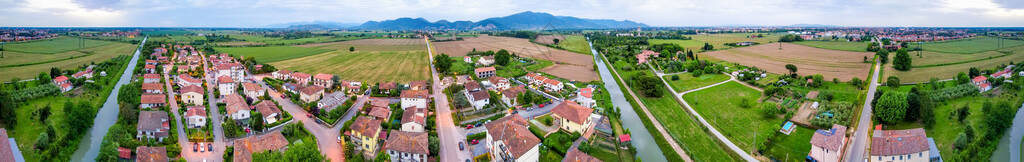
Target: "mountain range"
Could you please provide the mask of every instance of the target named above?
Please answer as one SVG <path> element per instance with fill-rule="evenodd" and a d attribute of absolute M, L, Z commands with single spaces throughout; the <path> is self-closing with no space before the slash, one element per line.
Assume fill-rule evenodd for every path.
<path fill-rule="evenodd" d="M 341 23 L 323 22 L 278 24 L 274 27 L 279 27 L 288 26 L 288 28 L 328 28 L 349 29 L 372 30 L 436 30 L 443 29 L 466 30 L 536 30 L 559 29 L 601 29 L 626 28 L 647 27 L 647 25 L 633 21 L 625 20 L 621 21 L 608 19 L 590 19 L 567 16 L 556 16 L 548 13 L 527 11 L 502 17 L 497 17 L 485 19 L 477 22 L 467 21 L 454 21 L 440 20 L 435 22 L 431 22 L 423 18 L 400 18 L 391 20 L 377 21 L 369 21 L 357 26 L 343 26 L 350 24 Z"/>

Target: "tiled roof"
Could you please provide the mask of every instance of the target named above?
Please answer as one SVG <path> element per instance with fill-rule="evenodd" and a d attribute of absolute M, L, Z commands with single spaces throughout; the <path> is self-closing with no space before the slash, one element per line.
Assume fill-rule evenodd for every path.
<path fill-rule="evenodd" d="M 144 74 L 143 77 L 145 79 L 158 79 L 161 77 L 157 74 Z"/>
<path fill-rule="evenodd" d="M 493 76 L 488 78 L 488 81 L 495 85 L 501 83 L 507 83 L 508 81 L 507 79 L 502 77 L 497 76 Z"/>
<path fill-rule="evenodd" d="M 259 153 L 271 150 L 279 150 L 285 148 L 289 143 L 285 137 L 278 131 L 274 131 L 264 135 L 257 135 L 235 140 L 233 146 L 234 150 L 233 161 L 239 162 L 240 161 L 246 162 L 253 161 L 252 156 L 253 153 Z"/>
<path fill-rule="evenodd" d="M 243 82 L 243 89 L 246 91 L 262 91 L 263 89 L 263 87 L 258 84 L 254 83 L 245 82 L 244 84 Z"/>
<path fill-rule="evenodd" d="M 334 75 L 319 73 L 313 76 L 314 79 L 322 80 L 326 80 L 328 81 L 332 80 L 333 76 Z"/>
<path fill-rule="evenodd" d="M 373 106 L 368 114 L 368 115 L 382 119 L 386 119 L 388 118 L 390 114 L 390 109 L 389 111 L 388 107 L 379 107 Z"/>
<path fill-rule="evenodd" d="M 302 94 L 311 95 L 316 94 L 314 93 L 322 92 L 324 88 L 320 86 L 316 85 L 312 85 L 304 88 L 300 90 Z"/>
<path fill-rule="evenodd" d="M 479 83 L 474 81 L 471 81 L 464 84 L 464 88 L 471 91 L 477 89 L 481 89 L 482 87 Z"/>
<path fill-rule="evenodd" d="M 122 159 L 130 159 L 132 155 L 132 150 L 127 148 L 121 147 L 119 147 L 117 148 L 118 152 L 118 157 Z"/>
<path fill-rule="evenodd" d="M 164 127 L 162 123 L 169 120 L 168 112 L 160 111 L 140 111 L 139 113 L 137 126 L 137 130 L 144 131 L 149 131 L 154 132 L 161 129 L 165 130 L 170 128 L 168 127 Z"/>
<path fill-rule="evenodd" d="M 516 157 L 520 157 L 528 151 L 539 144 L 542 141 L 539 139 L 528 130 L 527 121 L 516 113 L 499 119 L 486 124 L 487 132 L 492 137 L 494 141 L 503 141 L 510 154 Z"/>
<path fill-rule="evenodd" d="M 593 111 L 593 109 L 588 108 L 581 106 L 576 103 L 572 101 L 566 101 L 559 104 L 551 110 L 554 114 L 573 122 L 581 124 L 585 123 L 587 119 Z"/>
<path fill-rule="evenodd" d="M 162 90 L 163 86 L 159 83 L 144 83 L 141 85 L 141 89 L 144 90 Z"/>
<path fill-rule="evenodd" d="M 872 139 L 870 155 L 875 156 L 880 155 L 884 156 L 899 155 L 903 155 L 921 152 L 929 150 L 929 146 L 924 128 L 914 128 L 916 129 L 896 130 L 875 130 Z"/>
<path fill-rule="evenodd" d="M 601 160 L 587 154 L 576 149 L 574 149 L 566 153 L 565 157 L 563 158 L 562 162 L 601 162 Z"/>
<path fill-rule="evenodd" d="M 370 103 L 372 107 L 388 107 L 390 103 L 390 102 L 388 99 L 384 98 L 371 98 Z"/>
<path fill-rule="evenodd" d="M 188 86 L 182 87 L 180 90 L 181 93 L 183 94 L 191 92 L 198 93 L 201 95 L 204 91 L 201 87 L 194 85 L 190 85 Z"/>
<path fill-rule="evenodd" d="M 141 95 L 140 103 L 143 104 L 161 104 L 166 103 L 166 96 L 161 94 L 145 94 Z"/>
<path fill-rule="evenodd" d="M 187 108 L 186 117 L 198 116 L 201 117 L 206 117 L 207 115 L 206 110 L 201 106 L 190 106 Z"/>
<path fill-rule="evenodd" d="M 229 115 L 244 110 L 248 110 L 249 106 L 246 102 L 244 98 L 237 94 L 228 94 L 230 95 L 226 95 L 223 99 L 224 103 L 226 103 L 226 111 Z"/>
<path fill-rule="evenodd" d="M 62 76 L 58 76 L 53 79 L 53 82 L 61 82 L 68 81 L 68 77 L 61 75 Z"/>
<path fill-rule="evenodd" d="M 229 83 L 230 83 L 234 82 L 232 78 L 226 75 L 222 76 L 221 76 L 217 78 L 218 82 L 222 84 Z"/>
<path fill-rule="evenodd" d="M 470 92 L 470 96 L 471 94 L 474 101 L 478 101 L 488 99 L 490 98 L 490 94 L 485 90 L 480 91 Z"/>
<path fill-rule="evenodd" d="M 396 83 L 392 82 L 386 82 L 384 83 L 379 83 L 378 88 L 382 90 L 389 90 L 396 89 L 397 87 Z"/>
<path fill-rule="evenodd" d="M 580 95 L 585 97 L 588 98 L 593 98 L 593 94 L 594 88 L 584 88 L 580 89 Z"/>
<path fill-rule="evenodd" d="M 490 67 L 486 67 L 476 68 L 474 71 L 477 73 L 492 71 L 495 71 L 496 69 L 496 68 L 492 66 Z"/>
<path fill-rule="evenodd" d="M 8 138 L 10 138 L 6 132 L 7 132 L 5 128 L 0 128 L 0 161 L 5 161 L 3 162 L 11 161 L 11 162 L 15 161 L 15 156 L 13 151 L 14 149 L 10 147 L 11 145 L 9 142 Z"/>
<path fill-rule="evenodd" d="M 428 98 L 428 94 L 429 95 L 427 90 L 403 90 L 401 93 L 401 98 L 413 98 L 424 99 Z"/>
<path fill-rule="evenodd" d="M 256 110 L 260 112 L 263 117 L 265 118 L 275 113 L 281 114 L 281 111 L 277 105 L 273 101 L 269 100 L 264 100 L 262 101 L 261 101 L 255 105 Z"/>
<path fill-rule="evenodd" d="M 187 75 L 178 75 L 179 80 L 177 81 L 183 81 L 189 83 L 201 83 L 201 80 L 192 77 Z"/>
<path fill-rule="evenodd" d="M 831 129 L 823 130 L 816 130 L 811 139 L 810 143 L 815 146 L 827 149 L 833 151 L 838 151 L 842 147 L 844 143 L 843 139 L 845 138 L 846 127 L 841 125 L 834 124 Z"/>
<path fill-rule="evenodd" d="M 360 116 L 350 125 L 350 129 L 353 131 L 359 132 L 361 134 L 365 136 L 371 136 L 378 133 L 381 129 L 381 121 L 365 116 Z"/>
<path fill-rule="evenodd" d="M 168 160 L 166 149 L 165 147 L 156 147 L 140 146 L 136 148 L 137 159 L 135 160 L 138 162 L 167 162 Z"/>
<path fill-rule="evenodd" d="M 987 79 L 987 77 L 980 75 L 975 77 L 971 80 L 974 82 L 979 82 L 986 81 Z"/>
<path fill-rule="evenodd" d="M 427 89 L 428 86 L 427 81 L 423 80 L 418 80 L 420 81 L 412 81 L 409 83 L 409 87 L 412 89 Z"/>
<path fill-rule="evenodd" d="M 401 123 L 411 123 L 409 122 L 416 123 L 422 125 L 426 125 L 425 121 L 426 119 L 425 114 L 426 116 L 426 109 L 424 108 L 409 108 L 404 111 L 402 116 Z"/>
<path fill-rule="evenodd" d="M 502 95 L 503 95 L 508 98 L 513 99 L 515 99 L 520 94 L 527 91 L 526 90 L 522 85 L 518 86 L 517 86 L 506 89 L 501 91 Z"/>
<path fill-rule="evenodd" d="M 406 132 L 402 131 L 392 130 L 389 135 L 385 144 L 384 148 L 388 150 L 393 150 L 401 152 L 409 153 L 422 154 L 424 155 L 429 154 L 428 141 L 427 139 L 428 135 L 426 132 Z"/>
<path fill-rule="evenodd" d="M 291 74 L 294 79 L 309 79 L 311 76 L 312 75 L 300 72 L 295 72 Z"/>

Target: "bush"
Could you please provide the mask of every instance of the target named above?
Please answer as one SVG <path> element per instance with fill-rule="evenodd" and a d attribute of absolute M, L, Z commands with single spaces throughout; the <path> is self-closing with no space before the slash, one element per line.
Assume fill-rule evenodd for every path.
<path fill-rule="evenodd" d="M 678 75 L 673 75 L 671 78 L 671 80 L 675 81 L 680 79 Z"/>
<path fill-rule="evenodd" d="M 778 107 L 777 104 L 776 104 L 772 102 L 766 102 L 762 104 L 761 111 L 762 115 L 767 118 L 771 117 L 775 115 L 780 112 Z"/>

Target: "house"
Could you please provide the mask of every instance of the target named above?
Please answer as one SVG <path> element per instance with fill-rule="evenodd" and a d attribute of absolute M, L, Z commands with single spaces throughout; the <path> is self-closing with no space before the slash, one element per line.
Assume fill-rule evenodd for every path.
<path fill-rule="evenodd" d="M 381 126 L 382 121 L 365 116 L 359 116 L 350 126 L 350 131 L 346 133 L 354 144 L 358 147 L 354 148 L 357 150 L 364 150 L 364 153 L 368 153 L 369 155 L 373 155 L 377 148 L 381 132 L 382 131 Z"/>
<path fill-rule="evenodd" d="M 291 79 L 295 80 L 295 82 L 301 85 L 308 85 L 311 79 L 311 75 L 309 74 L 304 73 L 300 72 L 295 72 L 291 74 Z"/>
<path fill-rule="evenodd" d="M 660 55 L 660 53 L 649 50 L 643 50 L 640 54 L 636 54 L 636 57 L 638 61 L 638 64 L 642 64 L 648 62 L 649 58 L 653 56 L 654 57 L 659 57 Z"/>
<path fill-rule="evenodd" d="M 176 83 L 179 87 L 192 86 L 201 86 L 203 85 L 203 81 L 199 79 L 191 77 L 187 75 L 177 75 Z"/>
<path fill-rule="evenodd" d="M 277 122 L 280 119 L 281 115 L 281 111 L 277 105 L 277 104 L 270 100 L 263 100 L 258 103 L 254 106 L 257 111 L 261 114 L 265 123 L 265 124 L 269 124 Z"/>
<path fill-rule="evenodd" d="M 191 70 L 191 66 L 185 65 L 179 65 L 175 67 L 178 69 L 176 69 L 178 73 L 183 73 L 187 72 Z"/>
<path fill-rule="evenodd" d="M 391 116 L 391 112 L 387 104 L 388 102 L 384 100 L 374 100 L 373 105 L 367 114 L 367 115 L 375 118 L 376 119 L 384 121 L 388 121 L 389 117 Z M 376 104 L 380 101 L 383 101 L 384 105 L 382 106 Z"/>
<path fill-rule="evenodd" d="M 811 139 L 811 150 L 808 156 L 813 159 L 819 161 L 839 161 L 842 157 L 843 151 L 846 141 L 845 133 L 847 129 L 845 126 L 834 124 L 831 129 L 822 129 L 816 130 Z"/>
<path fill-rule="evenodd" d="M 468 56 L 464 56 L 463 61 L 466 63 L 473 63 L 472 58 L 473 57 Z"/>
<path fill-rule="evenodd" d="M 502 95 L 501 98 L 502 102 L 506 104 L 506 106 L 512 107 L 519 104 L 517 101 L 518 100 L 518 96 L 523 93 L 527 91 L 526 90 L 523 85 L 514 87 L 503 90 L 500 91 Z"/>
<path fill-rule="evenodd" d="M 426 124 L 426 114 L 427 108 L 411 108 L 404 111 L 402 116 L 401 123 L 401 131 L 410 132 L 424 132 L 424 127 Z"/>
<path fill-rule="evenodd" d="M 7 133 L 6 129 L 0 127 L 0 161 L 9 162 L 14 162 L 16 161 L 21 162 L 25 161 L 23 155 L 22 155 L 14 138 L 10 138 Z"/>
<path fill-rule="evenodd" d="M 256 153 L 260 153 L 270 151 L 280 151 L 286 148 L 289 143 L 287 139 L 278 131 L 274 131 L 267 134 L 261 135 L 256 135 L 234 140 L 233 145 L 234 152 L 232 161 L 239 162 L 248 162 L 253 161 L 252 154 Z"/>
<path fill-rule="evenodd" d="M 243 91 L 246 97 L 247 97 L 254 100 L 259 98 L 260 96 L 264 96 L 266 92 L 264 91 L 266 91 L 261 85 L 254 83 L 244 82 L 246 83 L 242 83 Z"/>
<path fill-rule="evenodd" d="M 486 79 L 488 80 L 485 83 L 486 86 L 492 87 L 495 89 L 499 90 L 503 90 L 509 88 L 511 85 L 509 81 L 505 78 L 496 76 L 493 76 Z"/>
<path fill-rule="evenodd" d="M 332 79 L 334 75 L 319 73 L 313 76 L 313 84 L 316 85 L 324 87 L 333 87 L 333 83 L 334 84 Z"/>
<path fill-rule="evenodd" d="M 560 81 L 553 79 L 548 79 L 543 81 L 544 84 L 542 85 L 544 86 L 546 90 L 551 91 L 557 91 L 555 92 L 562 90 L 564 86 L 561 81 Z"/>
<path fill-rule="evenodd" d="M 397 88 L 397 84 L 393 82 L 386 82 L 382 83 L 378 83 L 378 90 L 383 94 L 390 94 L 392 90 L 396 90 Z"/>
<path fill-rule="evenodd" d="M 189 128 L 200 128 L 205 126 L 206 124 L 207 114 L 205 108 L 201 106 L 189 106 L 187 109 L 186 114 L 187 122 Z"/>
<path fill-rule="evenodd" d="M 490 77 L 495 76 L 496 72 L 496 68 L 492 66 L 490 67 L 486 67 L 476 68 L 474 71 L 478 79 L 479 78 L 486 78 Z"/>
<path fill-rule="evenodd" d="M 137 127 L 137 133 L 136 138 L 142 141 L 143 137 L 151 139 L 156 139 L 162 142 L 164 138 L 168 137 L 170 128 L 169 117 L 167 112 L 161 111 L 140 111 L 139 113 Z"/>
<path fill-rule="evenodd" d="M 429 154 L 428 134 L 424 132 L 408 132 L 391 130 L 385 144 L 384 148 L 391 159 L 392 162 L 426 162 Z"/>
<path fill-rule="evenodd" d="M 118 152 L 118 160 L 128 160 L 132 159 L 132 153 L 133 153 L 131 149 L 126 148 L 122 147 L 119 147 L 117 148 Z"/>
<path fill-rule="evenodd" d="M 613 130 L 609 121 L 609 118 L 605 116 L 602 116 L 597 122 L 594 128 L 596 130 L 595 134 L 603 138 L 604 139 L 614 139 L 614 134 Z"/>
<path fill-rule="evenodd" d="M 150 65 L 146 64 L 148 65 L 144 65 L 144 69 L 143 71 L 147 74 L 155 74 L 157 72 L 156 69 L 156 65 Z"/>
<path fill-rule="evenodd" d="M 429 88 L 428 82 L 424 80 L 420 80 L 418 81 L 412 81 L 408 84 L 408 88 L 414 90 L 428 90 Z"/>
<path fill-rule="evenodd" d="M 78 78 L 91 78 L 93 77 L 93 73 L 92 69 L 88 69 L 86 70 L 80 71 L 72 75 L 72 77 L 77 79 Z"/>
<path fill-rule="evenodd" d="M 155 94 L 159 94 L 163 93 L 163 86 L 159 83 L 144 83 L 141 85 L 141 89 L 143 93 Z"/>
<path fill-rule="evenodd" d="M 897 130 L 875 130 L 872 136 L 870 154 L 869 160 L 873 161 L 930 161 L 930 148 L 924 128 L 913 128 L 915 129 Z"/>
<path fill-rule="evenodd" d="M 287 70 L 279 70 L 272 73 L 273 78 L 280 80 L 286 80 L 291 79 L 291 76 L 292 72 Z"/>
<path fill-rule="evenodd" d="M 160 76 L 157 74 L 145 74 L 143 75 L 144 83 L 159 83 L 160 81 Z"/>
<path fill-rule="evenodd" d="M 490 157 L 494 161 L 511 161 L 534 162 L 539 161 L 539 148 L 541 140 L 531 133 L 528 129 L 529 124 L 526 119 L 517 114 L 513 114 L 496 120 L 489 123 L 485 124 L 487 131 L 486 138 L 486 142 Z"/>
<path fill-rule="evenodd" d="M 220 76 L 222 77 L 218 77 L 218 89 L 221 96 L 227 95 L 236 93 L 235 92 L 237 87 L 234 81 L 231 77 L 225 76 Z"/>
<path fill-rule="evenodd" d="M 595 89 L 593 88 L 582 88 L 577 92 L 577 96 L 576 101 L 578 103 L 582 106 L 589 108 L 592 108 L 596 106 L 596 102 L 593 98 L 593 93 Z"/>
<path fill-rule="evenodd" d="M 167 152 L 165 147 L 157 147 L 141 146 L 137 146 L 136 151 L 137 157 L 136 162 L 167 162 L 168 160 Z"/>
<path fill-rule="evenodd" d="M 572 101 L 564 101 L 552 109 L 552 117 L 558 120 L 560 124 L 560 128 L 569 132 L 577 132 L 583 134 L 588 131 L 592 122 L 589 117 L 593 110 L 593 109 L 581 106 L 576 103 Z"/>
<path fill-rule="evenodd" d="M 156 65 L 159 63 L 155 60 L 151 60 L 147 59 L 146 61 L 145 59 L 145 65 Z"/>
<path fill-rule="evenodd" d="M 493 64 L 495 63 L 495 59 L 494 56 L 481 56 L 477 61 L 477 63 L 484 66 L 488 66 Z"/>
<path fill-rule="evenodd" d="M 602 162 L 602 161 L 596 158 L 576 149 L 572 149 L 571 151 L 568 151 L 562 161 L 563 162 Z"/>
<path fill-rule="evenodd" d="M 467 82 L 464 84 L 464 88 L 469 92 L 473 92 L 483 90 L 483 89 L 480 83 L 473 81 L 469 81 L 471 82 Z"/>
<path fill-rule="evenodd" d="M 66 92 L 71 90 L 72 88 L 73 90 L 73 86 L 69 80 L 69 78 L 65 76 L 62 75 L 62 76 L 55 77 L 53 80 L 54 85 L 56 85 L 60 88 L 62 92 Z"/>
<path fill-rule="evenodd" d="M 238 120 L 248 119 L 250 115 L 250 108 L 245 99 L 239 95 L 235 94 L 226 95 L 222 100 L 226 104 L 225 108 L 227 114 L 231 119 Z"/>
<path fill-rule="evenodd" d="M 490 94 L 485 90 L 481 91 L 477 91 L 469 92 L 471 91 L 466 91 L 466 96 L 468 100 L 475 109 L 481 109 L 485 106 L 490 103 Z"/>
<path fill-rule="evenodd" d="M 147 108 L 160 107 L 165 105 L 166 103 L 166 97 L 165 95 L 157 94 L 143 94 L 142 96 L 141 94 L 140 104 L 140 108 Z"/>
<path fill-rule="evenodd" d="M 320 99 L 324 92 L 324 88 L 320 86 L 314 85 L 301 89 L 300 98 L 303 102 L 310 103 L 315 102 Z"/>
<path fill-rule="evenodd" d="M 548 79 L 547 78 L 539 74 L 530 72 L 532 73 L 529 73 L 525 75 L 528 84 L 538 85 L 543 84 L 543 81 Z"/>
<path fill-rule="evenodd" d="M 421 108 L 426 108 L 427 106 L 428 94 L 427 90 L 403 90 L 400 95 L 401 101 L 401 107 L 403 110 L 410 107 Z"/>
<path fill-rule="evenodd" d="M 219 78 L 225 76 L 229 77 L 235 82 L 239 82 L 244 81 L 245 77 L 245 72 L 246 72 L 242 64 L 236 63 L 223 63 L 216 66 L 217 72 L 215 76 Z"/>
<path fill-rule="evenodd" d="M 343 81 L 343 86 L 352 93 L 361 93 L 359 92 L 358 92 L 361 88 L 362 85 L 361 82 L 355 81 Z"/>
<path fill-rule="evenodd" d="M 1004 69 L 1004 70 L 994 73 L 990 75 L 993 78 L 1004 78 L 1008 79 L 1012 77 L 1012 70 L 1010 69 Z"/>
<path fill-rule="evenodd" d="M 281 88 L 288 92 L 295 94 L 298 94 L 304 87 L 300 85 L 291 83 L 285 83 L 280 86 L 282 86 Z"/>
<path fill-rule="evenodd" d="M 180 97 L 182 101 L 183 102 L 188 104 L 197 105 L 202 105 L 204 104 L 203 95 L 204 91 L 201 87 L 192 85 L 189 86 L 181 87 L 180 92 L 181 92 Z"/>
<path fill-rule="evenodd" d="M 317 108 L 326 111 L 324 112 L 328 112 L 347 101 L 348 97 L 346 97 L 344 92 L 339 91 L 337 91 L 332 93 L 326 94 L 319 100 L 317 104 Z"/>
<path fill-rule="evenodd" d="M 977 86 L 980 92 L 985 92 L 992 89 L 991 85 L 987 80 L 988 78 L 982 75 L 980 75 L 975 77 L 970 81 L 976 86 Z"/>

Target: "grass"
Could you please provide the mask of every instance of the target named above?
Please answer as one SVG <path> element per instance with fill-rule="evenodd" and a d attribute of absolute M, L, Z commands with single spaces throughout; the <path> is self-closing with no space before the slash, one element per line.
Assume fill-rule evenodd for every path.
<path fill-rule="evenodd" d="M 755 90 L 735 82 L 730 82 L 713 87 L 690 93 L 683 96 L 684 99 L 713 126 L 731 141 L 739 147 L 748 152 L 754 152 L 754 148 L 752 145 L 755 139 L 755 131 L 760 134 L 756 136 L 756 141 L 765 141 L 769 137 L 762 132 L 772 132 L 776 127 L 782 123 L 783 119 L 771 118 L 763 118 L 758 109 L 759 105 L 747 108 L 741 107 L 739 103 L 744 101 L 751 102 L 755 101 L 761 97 L 761 93 Z"/>
<path fill-rule="evenodd" d="M 669 75 L 664 76 L 665 80 L 668 81 L 672 88 L 678 92 L 682 92 L 693 89 L 710 85 L 731 79 L 729 76 L 722 74 L 707 74 L 696 77 L 688 73 L 683 74 Z M 679 80 L 673 80 L 671 76 L 679 76 Z"/>
<path fill-rule="evenodd" d="M 713 46 L 715 50 L 734 48 L 723 44 L 730 43 L 743 42 L 747 41 L 760 43 L 762 44 L 777 41 L 781 34 L 765 33 L 730 33 L 726 34 L 709 34 L 687 35 L 693 39 L 689 40 L 680 40 L 658 39 L 649 39 L 650 44 L 672 43 L 677 44 L 687 49 L 694 50 L 696 53 L 706 43 L 707 43 Z M 761 34 L 765 37 L 759 38 L 748 38 L 749 35 Z"/>
<path fill-rule="evenodd" d="M 55 67 L 62 69 L 68 69 L 77 68 L 83 65 L 91 63 L 99 63 L 121 55 L 131 55 L 137 46 L 125 43 L 108 43 L 107 45 L 57 54 L 43 55 L 31 54 L 8 52 L 6 57 L 0 60 L 0 65 L 7 66 L 15 66 L 13 67 L 4 67 L 0 68 L 0 80 L 7 81 L 13 78 L 27 79 L 36 77 L 41 72 L 49 72 L 50 68 Z M 64 58 L 76 57 L 73 59 L 64 59 Z M 24 66 L 18 64 L 25 64 Z"/>
<path fill-rule="evenodd" d="M 563 48 L 569 51 L 577 53 L 590 55 L 591 54 L 591 50 L 587 41 L 585 37 L 580 35 L 567 35 L 566 37 L 565 35 L 565 40 L 559 42 L 558 46 Z"/>
<path fill-rule="evenodd" d="M 48 39 L 14 43 L 7 43 L 4 48 L 7 51 L 42 54 L 53 54 L 66 52 L 74 50 L 96 47 L 107 45 L 114 42 L 85 39 L 80 39 L 76 37 L 58 37 L 56 38 Z"/>
<path fill-rule="evenodd" d="M 801 41 L 793 43 L 812 47 L 819 48 L 835 50 L 849 51 L 860 52 L 866 52 L 867 42 L 861 42 L 839 41 Z"/>
<path fill-rule="evenodd" d="M 883 67 L 885 70 L 882 79 L 892 76 L 898 76 L 903 83 L 909 83 L 926 82 L 931 78 L 946 79 L 953 78 L 959 72 L 966 72 L 972 67 L 976 67 L 980 69 L 987 69 L 996 67 L 1007 64 L 1013 61 L 1017 61 L 1024 60 L 1024 46 L 1011 47 L 1013 48 L 1003 49 L 1013 53 L 1005 56 L 988 59 L 978 57 L 983 57 L 997 55 L 1002 53 L 992 51 L 971 55 L 979 55 L 962 58 L 958 57 L 952 58 L 943 58 L 943 56 L 934 57 L 925 52 L 925 58 L 916 57 L 916 55 L 911 54 L 912 62 L 925 61 L 932 63 L 940 63 L 940 61 L 928 61 L 930 59 L 941 59 L 944 61 L 960 61 L 964 59 L 969 59 L 972 57 L 980 60 L 976 61 L 937 66 L 918 68 L 913 68 L 908 71 L 900 71 L 893 69 L 891 61 Z"/>
<path fill-rule="evenodd" d="M 330 52 L 289 60 L 274 62 L 270 63 L 279 69 L 286 69 L 311 73 L 325 73 L 338 75 L 342 79 L 374 82 L 393 81 L 404 82 L 418 80 L 425 80 L 429 78 L 429 68 L 427 55 L 426 51 L 406 51 L 366 52 L 360 51 L 352 52 L 337 50 L 339 51 Z"/>
<path fill-rule="evenodd" d="M 228 35 L 233 38 L 245 40 L 247 42 L 255 42 L 267 44 L 281 45 L 284 44 L 297 44 L 316 43 L 320 42 L 341 41 L 345 40 L 358 39 L 355 37 L 351 37 L 329 36 L 317 36 L 305 38 L 291 39 L 285 39 L 282 37 L 266 37 L 262 35 L 252 35 L 238 34 Z"/>
<path fill-rule="evenodd" d="M 923 43 L 923 49 L 927 51 L 967 54 L 976 53 L 1000 49 L 999 43 L 1000 38 L 980 36 L 980 37 L 958 40 L 929 43 Z M 1002 39 L 1002 48 L 1024 45 L 1024 41 L 1016 40 Z M 917 45 L 915 44 L 909 44 L 909 46 L 914 47 Z"/>
<path fill-rule="evenodd" d="M 790 135 L 780 134 L 776 137 L 776 141 L 773 141 L 773 145 L 766 150 L 766 155 L 770 156 L 782 161 L 798 162 L 803 161 L 805 156 L 809 153 L 811 146 L 810 141 L 815 131 L 814 129 L 807 128 L 798 126 Z"/>
<path fill-rule="evenodd" d="M 269 46 L 267 47 L 223 47 L 215 48 L 217 51 L 231 54 L 236 56 L 253 57 L 259 62 L 267 63 L 280 61 L 303 57 L 328 52 L 332 50 L 327 49 L 309 48 L 289 46 Z"/>

